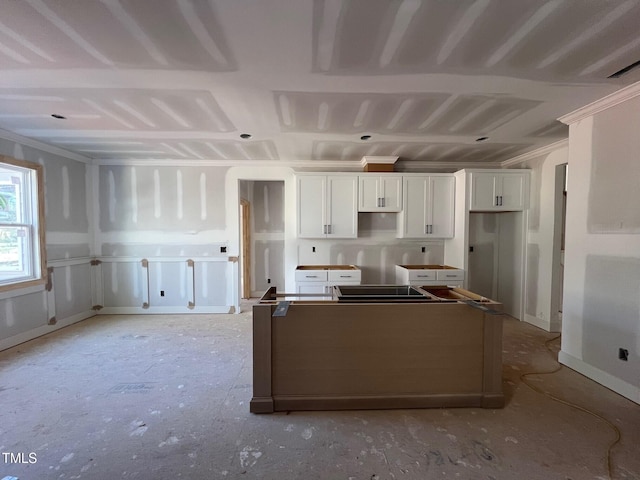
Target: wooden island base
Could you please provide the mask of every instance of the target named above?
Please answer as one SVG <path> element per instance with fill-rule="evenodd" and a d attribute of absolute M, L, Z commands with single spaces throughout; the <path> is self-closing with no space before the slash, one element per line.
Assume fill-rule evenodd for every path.
<path fill-rule="evenodd" d="M 346 304 L 333 302 L 301 303 L 291 302 L 285 316 L 274 316 L 275 304 L 258 304 L 253 307 L 253 355 L 254 383 L 250 411 L 254 413 L 270 413 L 275 411 L 452 407 L 500 408 L 504 406 L 502 387 L 502 316 L 487 313 L 464 303 Z M 493 303 L 489 306 L 493 309 L 501 305 Z"/>

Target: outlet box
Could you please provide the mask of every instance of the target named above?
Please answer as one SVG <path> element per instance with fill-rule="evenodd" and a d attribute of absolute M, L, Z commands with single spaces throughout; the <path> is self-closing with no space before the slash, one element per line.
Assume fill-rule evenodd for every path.
<path fill-rule="evenodd" d="M 629 353 L 628 349 L 620 348 L 619 347 L 619 351 L 618 358 L 623 361 L 628 361 Z"/>
<path fill-rule="evenodd" d="M 421 248 L 421 252 L 424 253 L 425 253 L 426 249 L 426 247 L 422 246 Z"/>
<path fill-rule="evenodd" d="M 163 297 L 165 296 L 165 291 L 163 290 L 160 291 L 160 296 Z"/>
<path fill-rule="evenodd" d="M 225 246 L 221 246 L 220 248 L 220 252 L 222 253 L 226 253 L 227 251 L 227 247 Z"/>

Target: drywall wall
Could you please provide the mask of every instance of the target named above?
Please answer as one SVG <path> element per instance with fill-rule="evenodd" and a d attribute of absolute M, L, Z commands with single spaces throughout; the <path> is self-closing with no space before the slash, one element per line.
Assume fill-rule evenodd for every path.
<path fill-rule="evenodd" d="M 640 290 L 638 267 L 640 260 L 640 235 L 594 228 L 597 225 L 604 225 L 599 207 L 593 210 L 593 199 L 602 199 L 602 192 L 611 192 L 625 199 L 626 205 L 620 212 L 610 211 L 609 215 L 613 222 L 606 222 L 609 227 L 621 223 L 633 228 L 633 216 L 629 216 L 629 209 L 640 205 L 640 191 L 637 187 L 638 173 L 630 165 L 638 162 L 638 141 L 637 128 L 629 129 L 628 125 L 638 125 L 639 105 L 637 99 L 621 103 L 571 124 L 569 139 L 569 161 L 562 339 L 559 361 L 640 404 L 640 308 L 638 301 Z M 617 359 L 620 346 L 629 350 L 629 360 L 625 362 Z M 600 165 L 607 163 L 609 172 L 601 177 L 595 174 Z M 628 183 L 630 175 L 636 183 L 634 188 Z M 617 129 L 626 134 L 622 135 L 610 135 Z"/>
<path fill-rule="evenodd" d="M 144 243 L 154 243 L 148 239 L 154 235 L 149 232 L 169 232 L 172 236 L 180 233 L 195 236 L 204 244 L 218 232 L 225 231 L 225 219 L 223 206 L 225 202 L 224 181 L 226 167 L 178 167 L 103 165 L 99 167 L 99 192 L 98 199 L 100 207 L 99 229 L 102 234 L 113 232 L 136 232 L 145 236 L 141 238 Z"/>
<path fill-rule="evenodd" d="M 469 238 L 469 219 L 467 201 L 467 192 L 469 185 L 467 185 L 467 173 L 462 169 L 454 174 L 456 184 L 455 189 L 454 214 L 454 238 L 444 240 L 445 249 L 444 254 L 445 264 L 469 271 L 469 266 L 468 244 Z M 464 286 L 468 288 L 468 277 L 465 276 Z"/>
<path fill-rule="evenodd" d="M 226 227 L 226 206 L 225 177 L 229 168 L 206 166 L 101 165 L 95 168 L 95 178 L 98 218 L 96 237 L 96 248 L 103 263 L 100 268 L 100 282 L 103 288 L 103 313 L 212 312 L 225 312 L 238 303 L 234 299 L 235 292 L 231 285 L 236 275 L 236 263 L 228 261 L 229 234 Z"/>
<path fill-rule="evenodd" d="M 617 376 L 626 382 L 638 385 L 640 374 L 637 366 L 638 344 L 639 338 L 637 334 L 640 309 L 640 258 L 603 256 L 589 254 L 586 258 L 586 272 L 584 284 L 585 294 L 583 324 L 583 360 L 603 371 Z M 632 352 L 631 362 L 621 362 L 618 357 L 619 347 Z M 614 325 L 610 321 L 613 317 L 616 321 Z M 607 338 L 605 343 L 600 338 Z M 630 331 L 636 334 L 629 336 Z"/>
<path fill-rule="evenodd" d="M 640 162 L 638 156 L 640 149 L 640 136 L 638 130 L 640 123 L 640 96 L 627 101 L 624 106 L 610 108 L 599 113 L 593 117 L 592 144 L 592 162 L 588 201 L 588 233 L 640 233 L 640 187 Z M 623 115 L 628 120 L 623 122 L 619 120 Z"/>
<path fill-rule="evenodd" d="M 470 290 L 489 298 L 495 299 L 504 304 L 503 311 L 516 318 L 521 319 L 521 293 L 523 282 L 522 278 L 523 272 L 522 265 L 517 259 L 523 258 L 522 245 L 524 212 L 483 213 L 472 211 L 469 215 L 469 225 L 468 286 Z"/>
<path fill-rule="evenodd" d="M 47 292 L 43 286 L 6 292 L 0 296 L 0 349 L 14 345 L 93 315 L 91 288 L 91 268 L 89 261 L 93 239 L 91 231 L 89 212 L 90 199 L 88 194 L 89 168 L 86 164 L 43 149 L 19 143 L 12 139 L 0 138 L 0 154 L 43 165 L 45 189 L 45 213 L 46 251 L 48 266 L 51 270 L 51 290 Z"/>
<path fill-rule="evenodd" d="M 469 214 L 469 249 L 467 277 L 469 290 L 489 298 L 497 299 L 499 235 L 498 224 L 500 214 L 474 212 Z"/>
<path fill-rule="evenodd" d="M 524 234 L 523 222 L 525 221 L 526 212 L 503 212 L 498 215 L 498 229 L 499 233 L 497 294 L 496 299 L 503 303 L 503 311 L 518 319 L 522 319 L 522 292 L 525 279 L 524 264 L 523 238 Z"/>
<path fill-rule="evenodd" d="M 561 201 L 555 191 L 556 185 L 557 166 L 568 163 L 568 147 L 564 142 L 550 152 L 510 165 L 513 168 L 527 168 L 531 170 L 530 197 L 528 216 L 525 289 L 525 305 L 524 320 L 548 331 L 560 331 L 561 323 L 557 313 L 560 309 L 557 298 L 554 301 L 554 293 L 560 290 L 560 272 L 555 269 L 560 260 L 554 258 L 555 251 L 559 249 L 560 238 L 556 238 L 556 214 L 561 205 L 557 202 Z"/>
<path fill-rule="evenodd" d="M 356 264 L 361 270 L 361 284 L 395 284 L 395 264 L 442 264 L 444 260 L 444 242 L 440 240 L 412 240 L 396 238 L 398 213 L 358 213 L 358 239 L 298 239 L 298 263 L 314 265 L 321 264 Z"/>

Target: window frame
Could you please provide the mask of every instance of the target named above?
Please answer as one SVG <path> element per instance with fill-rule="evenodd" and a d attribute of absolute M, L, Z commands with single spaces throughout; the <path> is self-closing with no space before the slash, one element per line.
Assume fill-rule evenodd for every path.
<path fill-rule="evenodd" d="M 35 174 L 35 185 L 31 185 L 38 190 L 32 196 L 37 204 L 31 206 L 33 213 L 30 219 L 30 228 L 27 230 L 30 232 L 32 244 L 32 266 L 33 272 L 30 278 L 0 284 L 0 293 L 19 289 L 42 285 L 46 284 L 48 280 L 48 274 L 46 256 L 45 225 L 44 208 L 45 200 L 44 187 L 43 166 L 39 164 L 17 159 L 9 156 L 0 155 L 0 165 L 5 165 L 32 170 Z"/>

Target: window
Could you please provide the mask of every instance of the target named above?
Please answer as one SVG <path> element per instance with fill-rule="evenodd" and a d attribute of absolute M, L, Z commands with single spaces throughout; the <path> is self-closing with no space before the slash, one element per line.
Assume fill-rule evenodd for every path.
<path fill-rule="evenodd" d="M 0 155 L 0 291 L 43 283 L 46 270 L 44 243 L 42 166 Z"/>

